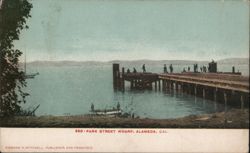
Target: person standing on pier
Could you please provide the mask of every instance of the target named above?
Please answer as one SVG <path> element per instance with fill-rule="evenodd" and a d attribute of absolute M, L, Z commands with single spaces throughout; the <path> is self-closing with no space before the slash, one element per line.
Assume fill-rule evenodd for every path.
<path fill-rule="evenodd" d="M 117 106 L 117 110 L 120 110 L 120 103 L 118 102 Z"/>
<path fill-rule="evenodd" d="M 136 69 L 134 67 L 133 69 L 133 73 L 137 73 Z"/>
<path fill-rule="evenodd" d="M 144 63 L 142 67 L 143 73 L 147 72 L 146 71 L 145 65 Z"/>
<path fill-rule="evenodd" d="M 173 73 L 173 68 L 172 64 L 170 64 L 169 69 L 170 69 L 170 73 Z"/>
<path fill-rule="evenodd" d="M 94 104 L 92 102 L 91 106 L 91 110 L 93 113 L 94 109 Z"/>
<path fill-rule="evenodd" d="M 165 63 L 164 66 L 164 73 L 168 73 L 167 68 Z"/>
<path fill-rule="evenodd" d="M 194 64 L 194 71 L 195 73 L 198 72 L 198 64 Z"/>

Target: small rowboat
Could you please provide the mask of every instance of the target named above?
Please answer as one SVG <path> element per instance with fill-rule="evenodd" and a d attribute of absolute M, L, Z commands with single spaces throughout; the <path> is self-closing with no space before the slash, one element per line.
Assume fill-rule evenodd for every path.
<path fill-rule="evenodd" d="M 96 109 L 95 110 L 94 105 L 92 102 L 91 107 L 91 111 L 89 111 L 96 115 L 102 115 L 106 116 L 104 115 L 113 116 L 118 116 L 122 114 L 122 110 L 120 109 L 120 105 L 118 101 L 116 109 L 114 106 L 112 109 L 102 109 L 104 110 Z"/>
<path fill-rule="evenodd" d="M 120 109 L 105 109 L 103 110 L 92 110 L 91 112 L 95 114 L 96 115 L 121 115 L 122 114 L 122 110 Z"/>

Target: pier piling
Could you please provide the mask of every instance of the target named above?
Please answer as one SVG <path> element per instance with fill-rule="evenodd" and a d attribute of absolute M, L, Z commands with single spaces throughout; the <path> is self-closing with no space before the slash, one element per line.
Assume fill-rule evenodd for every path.
<path fill-rule="evenodd" d="M 194 94 L 196 97 L 197 93 L 197 85 L 195 85 L 194 88 Z"/>
<path fill-rule="evenodd" d="M 217 90 L 219 89 L 215 88 L 214 91 L 214 100 L 216 103 L 217 99 Z"/>
<path fill-rule="evenodd" d="M 243 95 L 240 95 L 241 107 L 242 110 L 244 107 L 244 99 Z"/>
<path fill-rule="evenodd" d="M 120 75 L 118 74 L 120 73 L 119 70 L 119 64 L 115 63 L 113 65 L 113 85 L 114 89 L 117 89 L 119 84 Z"/>
<path fill-rule="evenodd" d="M 202 89 L 202 93 L 204 100 L 206 97 L 206 91 L 204 87 Z"/>

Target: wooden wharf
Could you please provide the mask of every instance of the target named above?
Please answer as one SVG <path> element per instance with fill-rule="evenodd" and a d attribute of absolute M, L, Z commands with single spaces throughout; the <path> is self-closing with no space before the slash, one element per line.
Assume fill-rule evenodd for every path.
<path fill-rule="evenodd" d="M 137 89 L 142 90 L 147 89 L 152 90 L 154 85 L 154 90 L 171 91 L 175 90 L 189 94 L 206 99 L 212 100 L 216 102 L 224 103 L 226 105 L 230 105 L 239 107 L 244 108 L 249 107 L 249 77 L 244 76 L 236 74 L 210 73 L 187 72 L 181 73 L 148 73 L 150 72 L 125 73 L 124 69 L 123 67 L 121 73 L 119 69 L 119 64 L 113 64 L 113 85 L 115 90 L 119 90 L 124 91 L 125 87 L 125 81 L 130 82 L 130 89 Z"/>

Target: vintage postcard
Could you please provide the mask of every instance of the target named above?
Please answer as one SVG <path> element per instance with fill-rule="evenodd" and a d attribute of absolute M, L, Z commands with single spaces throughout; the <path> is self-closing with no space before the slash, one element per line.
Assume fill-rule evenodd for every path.
<path fill-rule="evenodd" d="M 248 152 L 249 118 L 249 0 L 243 0 L 0 0 L 0 95 L 0 152 L 7 152 Z"/>

